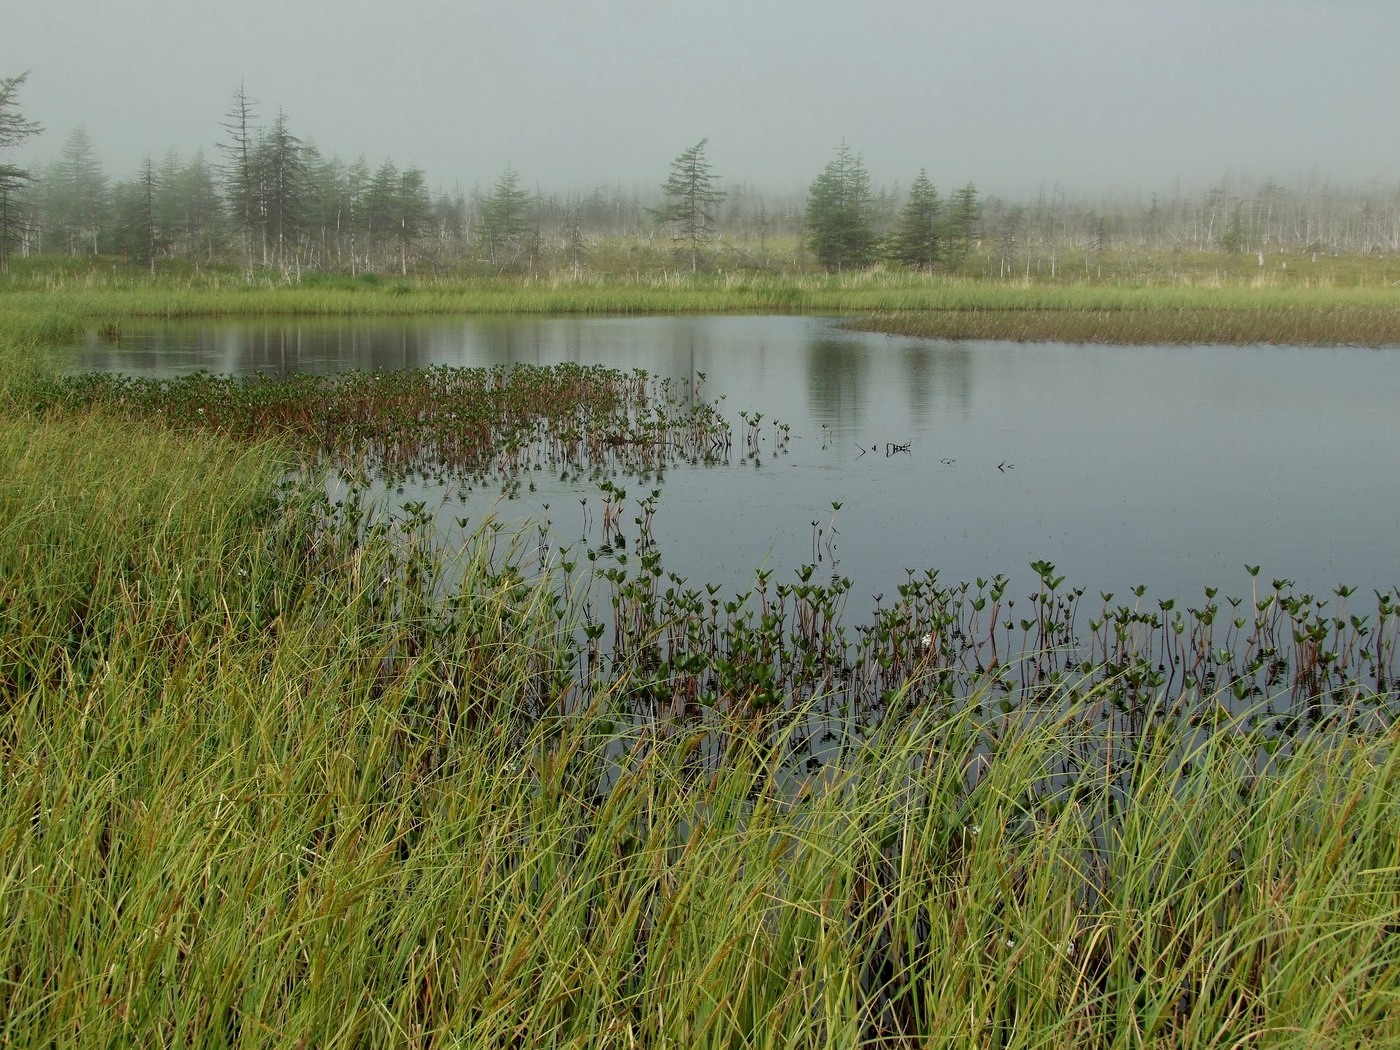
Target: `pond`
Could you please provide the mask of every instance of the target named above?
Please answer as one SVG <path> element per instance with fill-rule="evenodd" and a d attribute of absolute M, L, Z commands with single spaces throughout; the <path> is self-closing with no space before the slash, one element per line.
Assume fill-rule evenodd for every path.
<path fill-rule="evenodd" d="M 1290 579 L 1297 591 L 1329 597 L 1340 583 L 1386 592 L 1400 582 L 1400 548 L 1396 544 L 1395 406 L 1400 403 L 1400 355 L 1393 350 L 1253 346 L 1143 347 L 931 341 L 848 331 L 837 318 L 802 316 L 684 316 L 192 323 L 124 327 L 116 344 L 91 336 L 74 351 L 72 370 L 174 376 L 200 370 L 228 373 L 405 369 L 436 365 L 593 363 L 697 382 L 739 429 L 741 412 L 788 425 L 786 448 L 767 443 L 752 457 L 737 443 L 727 466 L 677 466 L 658 479 L 616 479 L 630 494 L 626 515 L 654 487 L 662 490 L 652 530 L 671 570 L 695 581 L 745 588 L 760 566 L 789 581 L 805 562 L 852 579 L 851 604 L 868 605 L 917 572 L 935 568 L 946 582 L 1008 574 L 1014 594 L 1037 585 L 1031 561 L 1051 562 L 1070 586 L 1127 597 L 1130 587 L 1146 584 L 1148 597 L 1200 603 L 1204 586 L 1249 598 L 1252 582 L 1245 565 L 1260 565 L 1259 580 Z M 544 476 L 511 500 L 478 489 L 464 511 L 476 521 L 492 510 L 509 525 L 549 520 L 561 543 L 594 538 L 581 500 L 597 496 L 597 482 Z M 447 493 L 407 493 L 437 503 Z"/>

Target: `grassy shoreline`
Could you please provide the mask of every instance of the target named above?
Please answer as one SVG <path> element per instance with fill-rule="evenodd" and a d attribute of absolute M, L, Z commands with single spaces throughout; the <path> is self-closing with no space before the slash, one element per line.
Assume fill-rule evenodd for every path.
<path fill-rule="evenodd" d="M 967 707 L 913 708 L 837 758 L 805 788 L 783 777 L 781 761 L 801 713 L 717 704 L 703 726 L 637 712 L 626 672 L 566 712 L 557 703 L 568 686 L 549 579 L 525 579 L 510 540 L 484 533 L 437 555 L 412 514 L 332 506 L 313 485 L 280 482 L 295 459 L 284 445 L 174 432 L 88 410 L 31 411 L 46 352 L 25 333 L 47 329 L 7 301 L 0 336 L 0 720 L 0 1043 L 382 1046 L 1066 1046 L 1388 1046 L 1400 1034 L 1400 736 L 1339 723 L 1266 761 L 1249 732 L 1194 733 L 1154 723 L 1069 784 L 1053 773 L 1095 736 L 1111 682 L 1059 717 L 1011 712 L 987 721 Z M 140 314 L 114 292 L 64 303 L 77 325 Z M 713 739 L 723 761 L 696 764 Z"/>
<path fill-rule="evenodd" d="M 1014 281 L 889 273 L 818 276 L 644 274 L 609 278 L 556 276 L 466 280 L 426 279 L 395 280 L 312 277 L 296 285 L 217 274 L 177 278 L 91 272 L 75 275 L 31 274 L 0 282 L 0 304 L 7 330 L 22 338 L 62 339 L 89 327 L 118 330 L 123 320 L 234 317 L 444 316 L 474 314 L 620 314 L 812 312 L 848 314 L 857 327 L 894 334 L 951 339 L 995 339 L 1136 344 L 1199 343 L 1400 346 L 1400 296 L 1388 282 L 1336 284 L 1238 278 L 1164 281 L 1082 282 Z"/>
<path fill-rule="evenodd" d="M 1400 345 L 1400 308 L 1336 304 L 1311 307 L 1280 305 L 1233 309 L 1178 307 L 1106 310 L 1088 308 L 1004 310 L 956 309 L 876 314 L 857 322 L 858 328 L 887 334 L 946 340 L 997 340 L 1035 342 L 1097 343 L 1115 345 L 1244 345 L 1263 344 L 1326 347 L 1340 346 L 1389 347 Z"/>

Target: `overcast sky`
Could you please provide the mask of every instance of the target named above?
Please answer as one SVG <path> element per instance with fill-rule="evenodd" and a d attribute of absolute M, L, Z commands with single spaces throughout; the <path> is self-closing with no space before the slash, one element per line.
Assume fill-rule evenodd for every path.
<path fill-rule="evenodd" d="M 1270 176 L 1290 185 L 1311 174 L 1343 186 L 1400 183 L 1400 0 L 427 0 L 0 0 L 0 77 L 32 71 L 20 94 L 22 112 L 47 130 L 23 150 L 22 161 L 54 160 L 76 126 L 86 126 L 110 177 L 132 177 L 146 156 L 214 154 L 232 98 L 242 83 L 267 124 L 283 109 L 293 133 L 342 158 L 418 165 L 435 187 L 488 185 L 509 163 L 527 186 L 563 191 L 619 182 L 629 187 L 659 186 L 674 156 L 703 137 L 716 174 L 777 192 L 806 189 L 843 137 L 864 159 L 876 185 L 907 184 L 924 167 L 942 191 L 973 180 L 983 193 L 1024 197 L 1057 186 L 1073 196 L 1200 190 L 1227 175 Z"/>

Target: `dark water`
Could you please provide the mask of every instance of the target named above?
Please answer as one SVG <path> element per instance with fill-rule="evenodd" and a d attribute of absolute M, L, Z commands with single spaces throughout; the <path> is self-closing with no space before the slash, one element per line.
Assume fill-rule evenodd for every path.
<path fill-rule="evenodd" d="M 1131 585 L 1146 584 L 1151 598 L 1203 599 L 1203 585 L 1248 597 L 1247 563 L 1261 565 L 1260 581 L 1287 577 L 1299 592 L 1327 595 L 1340 583 L 1385 591 L 1400 583 L 1396 450 L 1400 354 L 1393 350 L 1250 347 L 1127 347 L 930 341 L 847 332 L 825 317 L 485 318 L 399 322 L 199 323 L 124 330 L 119 346 L 91 339 L 76 352 L 74 368 L 172 376 L 199 369 L 237 373 L 576 361 L 686 378 L 705 373 L 704 394 L 719 397 L 737 429 L 742 409 L 791 426 L 789 451 L 723 467 L 673 469 L 665 478 L 654 530 L 668 567 L 693 580 L 743 586 L 761 565 L 781 581 L 814 556 L 814 521 L 837 527 L 832 546 L 818 545 L 823 567 L 855 580 L 852 600 L 893 593 L 908 569 L 938 568 L 948 582 L 1007 573 L 1015 594 L 1034 589 L 1033 559 L 1051 560 L 1068 584 L 1125 598 Z M 578 538 L 584 527 L 580 498 L 598 504 L 596 487 L 542 478 L 536 491 L 495 508 L 508 523 L 549 518 L 562 544 Z M 632 508 L 652 485 L 620 477 Z M 492 501 L 478 493 L 467 510 L 478 519 Z"/>

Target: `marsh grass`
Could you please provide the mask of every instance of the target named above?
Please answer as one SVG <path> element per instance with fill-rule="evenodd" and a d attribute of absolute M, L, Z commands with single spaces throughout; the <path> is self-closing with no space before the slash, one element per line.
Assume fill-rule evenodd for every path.
<path fill-rule="evenodd" d="M 298 477 L 291 445 L 114 417 L 99 406 L 33 408 L 47 378 L 30 345 L 9 340 L 0 443 L 0 1044 L 406 1046 L 1360 1046 L 1400 1041 L 1400 760 L 1394 723 L 1332 721 L 1271 754 L 1236 714 L 1201 725 L 1146 714 L 1108 753 L 1096 746 L 1117 682 L 1100 680 L 1068 707 L 935 702 L 938 663 L 914 660 L 892 679 L 884 718 L 846 736 L 810 771 L 790 766 L 799 737 L 827 717 L 823 691 L 770 704 L 747 678 L 695 721 L 654 703 L 653 669 L 625 660 L 581 686 L 569 653 L 568 580 L 527 570 L 522 544 L 486 528 L 446 550 L 423 512 L 331 499 L 317 477 Z"/>
<path fill-rule="evenodd" d="M 697 765 L 701 730 L 635 706 L 625 670 L 562 712 L 570 686 L 548 582 L 521 577 L 519 552 L 494 536 L 439 554 L 411 514 L 348 513 L 314 490 L 275 485 L 286 462 L 267 445 L 254 448 L 83 416 L 9 421 L 0 433 L 6 483 L 4 666 L 0 814 L 0 1035 L 8 1042 L 384 1045 L 735 1046 L 1373 1045 L 1396 1038 L 1400 960 L 1400 765 L 1393 732 L 1321 732 L 1261 766 L 1244 733 L 1183 737 L 1167 724 L 1138 733 L 1125 766 L 1086 768 L 1072 785 L 1053 774 L 1092 721 L 911 704 L 796 781 L 785 760 L 819 697 L 791 709 L 715 708 L 724 761 Z"/>
<path fill-rule="evenodd" d="M 924 338 L 967 340 L 1048 341 L 1073 343 L 1212 345 L 1265 344 L 1325 347 L 1345 345 L 1378 347 L 1400 345 L 1400 311 L 1388 306 L 1337 306 L 1322 308 L 1275 306 L 1231 310 L 1211 307 L 1108 310 L 1069 308 L 1058 310 L 1033 309 L 1009 311 L 968 308 L 899 313 L 881 312 L 861 321 L 858 326 L 867 330 Z"/>
<path fill-rule="evenodd" d="M 635 690 L 681 709 L 742 693 L 761 698 L 822 695 L 831 710 L 878 713 L 914 673 L 933 668 L 914 693 L 919 702 L 952 700 L 980 690 L 1003 708 L 1079 682 L 1113 680 L 1116 705 L 1131 724 L 1153 709 L 1193 710 L 1204 696 L 1218 696 L 1234 711 L 1268 701 L 1259 719 L 1287 736 L 1329 717 L 1391 717 L 1375 699 L 1388 693 L 1397 676 L 1398 594 L 1375 589 L 1372 612 L 1348 585 L 1322 597 L 1294 592 L 1290 580 L 1252 581 L 1248 601 L 1207 586 L 1203 602 L 1146 599 L 1143 586 L 1093 601 L 1045 562 L 1031 563 L 1040 587 L 1027 596 L 1012 590 L 1008 576 L 945 583 L 936 570 L 912 571 L 867 622 L 843 616 L 852 581 L 811 564 L 798 567 L 795 580 L 760 571 L 748 591 L 731 595 L 668 571 L 650 528 L 661 490 L 634 499 L 635 515 L 614 475 L 653 480 L 678 463 L 716 465 L 786 450 L 787 425 L 743 411 L 738 432 L 702 394 L 703 378 L 681 382 L 649 374 L 570 364 L 242 378 L 199 374 L 165 381 L 102 374 L 60 377 L 31 385 L 28 402 L 49 408 L 96 410 L 130 422 L 233 437 L 241 442 L 277 439 L 331 470 L 354 505 L 373 484 L 400 485 L 408 479 L 460 493 L 485 484 L 513 496 L 540 471 L 598 484 L 602 517 L 594 534 L 586 497 L 583 532 L 574 540 L 545 521 L 537 524 L 541 549 L 553 548 L 567 590 L 585 592 L 583 605 L 556 605 L 561 635 L 574 634 L 584 689 L 603 656 L 634 671 Z M 814 522 L 813 558 L 832 553 L 820 522 Z M 466 519 L 443 520 L 446 544 L 457 542 Z M 411 517 L 447 518 L 416 500 Z"/>
<path fill-rule="evenodd" d="M 7 279 L 0 306 L 24 335 L 54 339 L 96 329 L 118 338 L 123 320 L 251 316 L 444 316 L 470 314 L 836 313 L 852 316 L 861 328 L 925 337 L 1128 343 L 1275 343 L 1379 346 L 1400 344 L 1400 312 L 1387 271 L 1304 275 L 1203 272 L 1165 273 L 1151 268 L 1104 280 L 999 279 L 887 272 L 829 275 L 757 271 L 691 275 L 664 271 L 577 277 L 567 273 L 517 277 L 421 278 L 392 281 L 318 278 L 297 284 L 225 274 L 154 278 L 121 272 L 37 272 Z"/>

